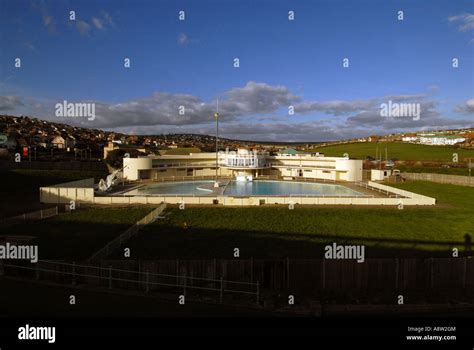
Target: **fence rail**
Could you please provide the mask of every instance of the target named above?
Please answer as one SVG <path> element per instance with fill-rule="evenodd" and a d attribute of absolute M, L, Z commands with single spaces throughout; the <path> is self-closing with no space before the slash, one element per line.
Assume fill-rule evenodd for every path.
<path fill-rule="evenodd" d="M 45 209 L 41 209 L 41 210 L 28 213 L 24 213 L 24 214 L 13 217 L 2 219 L 0 221 L 0 225 L 13 225 L 23 223 L 27 221 L 34 220 L 39 220 L 44 219 L 58 215 L 58 206 L 53 207 Z"/>
<path fill-rule="evenodd" d="M 273 175 L 259 175 L 257 179 L 257 180 L 261 179 L 266 180 L 281 180 L 283 181 L 291 179 L 291 181 L 303 182 L 318 183 L 322 182 L 325 183 L 336 183 L 337 181 L 333 179 L 317 178 L 312 178 L 297 176 L 287 175 L 289 176 Z"/>
<path fill-rule="evenodd" d="M 197 180 L 195 181 L 202 180 L 215 180 L 215 176 L 168 176 L 164 177 L 159 177 L 153 178 L 153 180 L 149 182 L 154 182 L 181 181 L 192 181 Z M 229 176 L 219 175 L 218 178 L 219 180 L 224 179 L 230 179 L 233 177 Z"/>
<path fill-rule="evenodd" d="M 367 183 L 363 182 L 356 182 L 355 184 L 358 186 L 362 187 L 369 190 L 381 193 L 383 193 L 389 197 L 392 198 L 401 198 L 403 197 L 395 193 L 379 188 L 371 186 Z"/>
<path fill-rule="evenodd" d="M 327 183 L 336 183 L 337 181 L 333 179 L 315 178 L 311 178 L 296 176 L 291 176 L 269 175 L 260 175 L 254 178 L 256 180 L 283 180 L 290 179 L 303 182 L 312 182 L 316 183 L 320 182 Z M 209 180 L 215 180 L 215 175 L 211 175 L 207 176 L 167 176 L 154 178 L 152 181 L 146 180 L 144 181 L 151 182 L 158 182 L 176 181 Z M 218 178 L 220 180 L 224 179 L 228 180 L 234 178 L 232 176 L 224 175 L 219 175 Z M 138 180 L 138 182 L 143 182 L 143 180 Z"/>
<path fill-rule="evenodd" d="M 128 240 L 139 232 L 143 226 L 147 225 L 152 222 L 163 212 L 166 207 L 166 203 L 162 203 L 159 207 L 155 209 L 133 225 L 123 233 L 108 243 L 102 248 L 91 256 L 88 260 L 92 261 L 105 258 L 115 250 L 121 247 L 123 243 Z"/>
<path fill-rule="evenodd" d="M 169 289 L 182 291 L 182 295 L 186 295 L 188 291 L 196 291 L 197 295 L 209 291 L 223 303 L 224 293 L 249 296 L 259 303 L 259 282 L 246 282 L 230 280 L 179 275 L 156 273 L 148 271 L 138 271 L 114 268 L 112 266 L 104 267 L 99 265 L 70 263 L 44 260 L 39 260 L 35 266 L 16 263 L 0 263 L 0 275 L 12 275 L 39 280 L 45 280 L 74 285 L 83 284 L 99 287 L 107 287 L 111 289 L 134 289 L 148 292 L 153 291 L 169 292 Z"/>
<path fill-rule="evenodd" d="M 446 174 L 428 173 L 404 173 L 400 174 L 405 178 L 411 180 L 430 181 L 440 183 L 445 183 L 457 185 L 468 186 L 474 186 L 474 177 L 467 176 L 453 175 Z"/>
<path fill-rule="evenodd" d="M 78 283 L 93 286 L 138 290 L 147 290 L 158 289 L 162 291 L 190 290 L 209 292 L 214 296 L 221 291 L 233 295 L 264 299 L 259 293 L 286 292 L 309 297 L 315 297 L 324 293 L 347 293 L 351 295 L 367 295 L 372 292 L 397 291 L 416 291 L 423 293 L 435 290 L 457 293 L 461 290 L 470 291 L 474 286 L 474 258 L 469 256 L 454 258 L 368 258 L 362 263 L 352 260 L 304 259 L 220 259 L 198 260 L 142 260 L 138 261 L 120 260 L 110 260 L 93 263 L 88 262 L 79 264 L 41 260 L 34 265 L 24 261 L 6 261 L 3 270 L 0 262 L 0 270 L 7 276 L 46 280 L 66 284 Z"/>

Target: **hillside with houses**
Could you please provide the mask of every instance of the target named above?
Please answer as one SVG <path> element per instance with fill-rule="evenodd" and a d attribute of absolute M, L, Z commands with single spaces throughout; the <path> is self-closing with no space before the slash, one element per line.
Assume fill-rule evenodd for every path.
<path fill-rule="evenodd" d="M 41 160 L 41 155 L 61 155 L 79 159 L 105 158 L 109 151 L 117 149 L 127 151 L 132 149 L 140 152 L 177 151 L 189 149 L 196 151 L 211 152 L 215 150 L 216 136 L 191 134 L 131 135 L 98 129 L 84 128 L 56 122 L 42 120 L 27 116 L 0 115 L 0 157 L 4 158 L 10 156 L 16 152 L 20 152 L 25 157 Z M 219 147 L 235 149 L 244 147 L 269 151 L 277 150 L 288 145 L 300 151 L 310 151 L 314 146 L 323 147 L 329 145 L 352 143 L 394 142 L 422 144 L 426 145 L 451 146 L 468 149 L 474 149 L 474 129 L 464 129 L 460 130 L 445 130 L 379 135 L 371 135 L 366 137 L 326 142 L 281 143 L 273 142 L 232 140 L 225 138 L 219 138 Z"/>

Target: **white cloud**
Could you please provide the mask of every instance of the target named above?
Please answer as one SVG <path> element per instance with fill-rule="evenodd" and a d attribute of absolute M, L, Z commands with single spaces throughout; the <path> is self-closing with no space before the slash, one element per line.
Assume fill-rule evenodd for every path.
<path fill-rule="evenodd" d="M 465 13 L 463 14 L 449 17 L 448 20 L 449 22 L 453 22 L 457 24 L 458 26 L 458 30 L 461 32 L 468 32 L 474 30 L 474 14 L 469 13 Z M 469 42 L 469 44 L 474 44 L 474 38 L 472 38 Z"/>
<path fill-rule="evenodd" d="M 85 20 L 76 20 L 76 28 L 82 36 L 87 36 L 91 34 L 94 30 L 99 31 L 103 31 L 110 27 L 117 28 L 111 16 L 107 12 L 103 12 L 101 17 L 97 17 L 93 16 L 89 23 Z"/>
<path fill-rule="evenodd" d="M 23 46 L 29 50 L 35 52 L 37 51 L 35 46 L 30 42 L 27 42 L 23 43 Z"/>
<path fill-rule="evenodd" d="M 92 17 L 92 22 L 97 29 L 102 30 L 104 29 L 104 24 L 103 26 L 102 20 L 99 19 L 95 17 Z"/>
<path fill-rule="evenodd" d="M 81 36 L 88 36 L 90 32 L 91 28 L 91 26 L 86 22 L 82 20 L 77 20 L 76 25 L 76 27 Z"/>
<path fill-rule="evenodd" d="M 109 25 L 115 29 L 117 29 L 117 28 L 113 19 L 110 14 L 106 12 L 102 12 L 103 16 L 103 22 L 104 22 Z"/>
<path fill-rule="evenodd" d="M 474 114 L 474 98 L 473 98 L 464 102 L 463 104 L 456 106 L 455 111 L 460 113 L 469 114 Z"/>
<path fill-rule="evenodd" d="M 458 24 L 458 30 L 464 32 L 471 30 L 474 30 L 474 14 L 466 13 L 463 14 L 449 17 L 448 19 L 450 22 L 454 22 Z"/>
<path fill-rule="evenodd" d="M 472 126 L 472 118 L 464 119 L 446 118 L 437 110 L 438 102 L 433 100 L 430 94 L 402 94 L 354 100 L 304 101 L 300 96 L 295 96 L 286 86 L 272 85 L 259 82 L 249 81 L 244 86 L 232 88 L 219 94 L 219 110 L 221 117 L 220 131 L 223 137 L 255 140 L 307 141 L 330 140 L 396 132 L 430 129 Z M 17 96 L 5 96 L 0 98 L 0 109 L 57 121 L 54 115 L 54 105 L 64 99 L 73 102 L 94 102 L 96 106 L 96 117 L 94 121 L 83 119 L 68 119 L 66 122 L 80 126 L 144 134 L 183 133 L 214 134 L 214 124 L 215 98 L 205 101 L 195 95 L 163 92 L 156 92 L 148 96 L 115 103 L 100 101 L 73 101 L 65 95 L 54 101 L 23 100 Z M 419 120 L 408 118 L 383 118 L 380 114 L 380 103 L 395 102 L 408 102 L 419 103 L 421 112 Z M 458 112 L 469 112 L 474 108 L 474 100 L 469 100 L 458 108 Z M 288 116 L 287 109 L 289 105 L 295 105 L 295 115 Z M 180 115 L 179 106 L 184 106 L 185 114 Z"/>
<path fill-rule="evenodd" d="M 0 111 L 10 111 L 14 110 L 18 107 L 23 105 L 22 99 L 18 96 L 0 96 Z"/>
<path fill-rule="evenodd" d="M 52 33 L 54 33 L 56 30 L 54 19 L 51 15 L 43 14 L 42 19 L 43 21 L 43 25 Z"/>
<path fill-rule="evenodd" d="M 184 33 L 180 33 L 178 36 L 177 40 L 178 44 L 183 45 L 187 45 L 189 43 L 189 39 L 187 35 Z"/>

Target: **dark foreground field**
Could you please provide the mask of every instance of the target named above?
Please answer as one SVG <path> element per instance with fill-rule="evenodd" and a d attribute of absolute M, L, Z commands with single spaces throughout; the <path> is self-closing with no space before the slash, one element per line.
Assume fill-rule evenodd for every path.
<path fill-rule="evenodd" d="M 31 236 L 35 238 L 27 244 L 38 244 L 40 259 L 50 259 L 81 260 L 86 259 L 113 239 L 125 231 L 131 226 L 148 214 L 153 208 L 96 208 L 82 209 L 67 213 L 62 213 L 55 217 L 38 221 L 32 221 L 11 226 L 0 226 L 0 235 L 15 236 Z"/>
<path fill-rule="evenodd" d="M 99 171 L 84 171 L 62 170 L 46 170 L 24 169 L 0 169 L 0 193 L 1 197 L 0 206 L 0 218 L 6 218 L 53 206 L 55 205 L 44 205 L 39 202 L 39 187 L 53 185 L 71 181 L 93 177 L 97 180 L 103 178 L 107 175 Z"/>
<path fill-rule="evenodd" d="M 114 292 L 94 290 L 77 289 L 65 286 L 49 285 L 9 279 L 0 279 L 0 284 L 2 291 L 0 295 L 0 317 L 46 317 L 128 317 L 191 317 L 230 316 L 234 317 L 241 316 L 276 316 L 267 311 L 224 305 L 210 304 L 189 301 L 182 306 L 175 300 Z M 69 305 L 70 295 L 74 295 L 76 299 L 76 305 Z"/>

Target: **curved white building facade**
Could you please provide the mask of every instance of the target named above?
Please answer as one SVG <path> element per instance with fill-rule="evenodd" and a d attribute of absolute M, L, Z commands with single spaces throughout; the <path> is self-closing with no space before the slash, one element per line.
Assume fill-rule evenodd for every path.
<path fill-rule="evenodd" d="M 243 149 L 236 151 L 219 152 L 217 170 L 219 176 L 251 176 L 255 178 L 264 175 L 273 175 L 291 178 L 307 178 L 337 181 L 362 181 L 362 160 L 355 160 L 344 157 L 327 157 L 317 154 L 274 155 Z M 178 176 L 215 176 L 216 170 L 216 153 L 192 153 L 188 155 L 174 155 L 150 156 L 135 158 L 124 158 L 123 162 L 124 168 L 124 177 L 129 180 L 150 179 L 157 179 L 161 177 Z"/>

